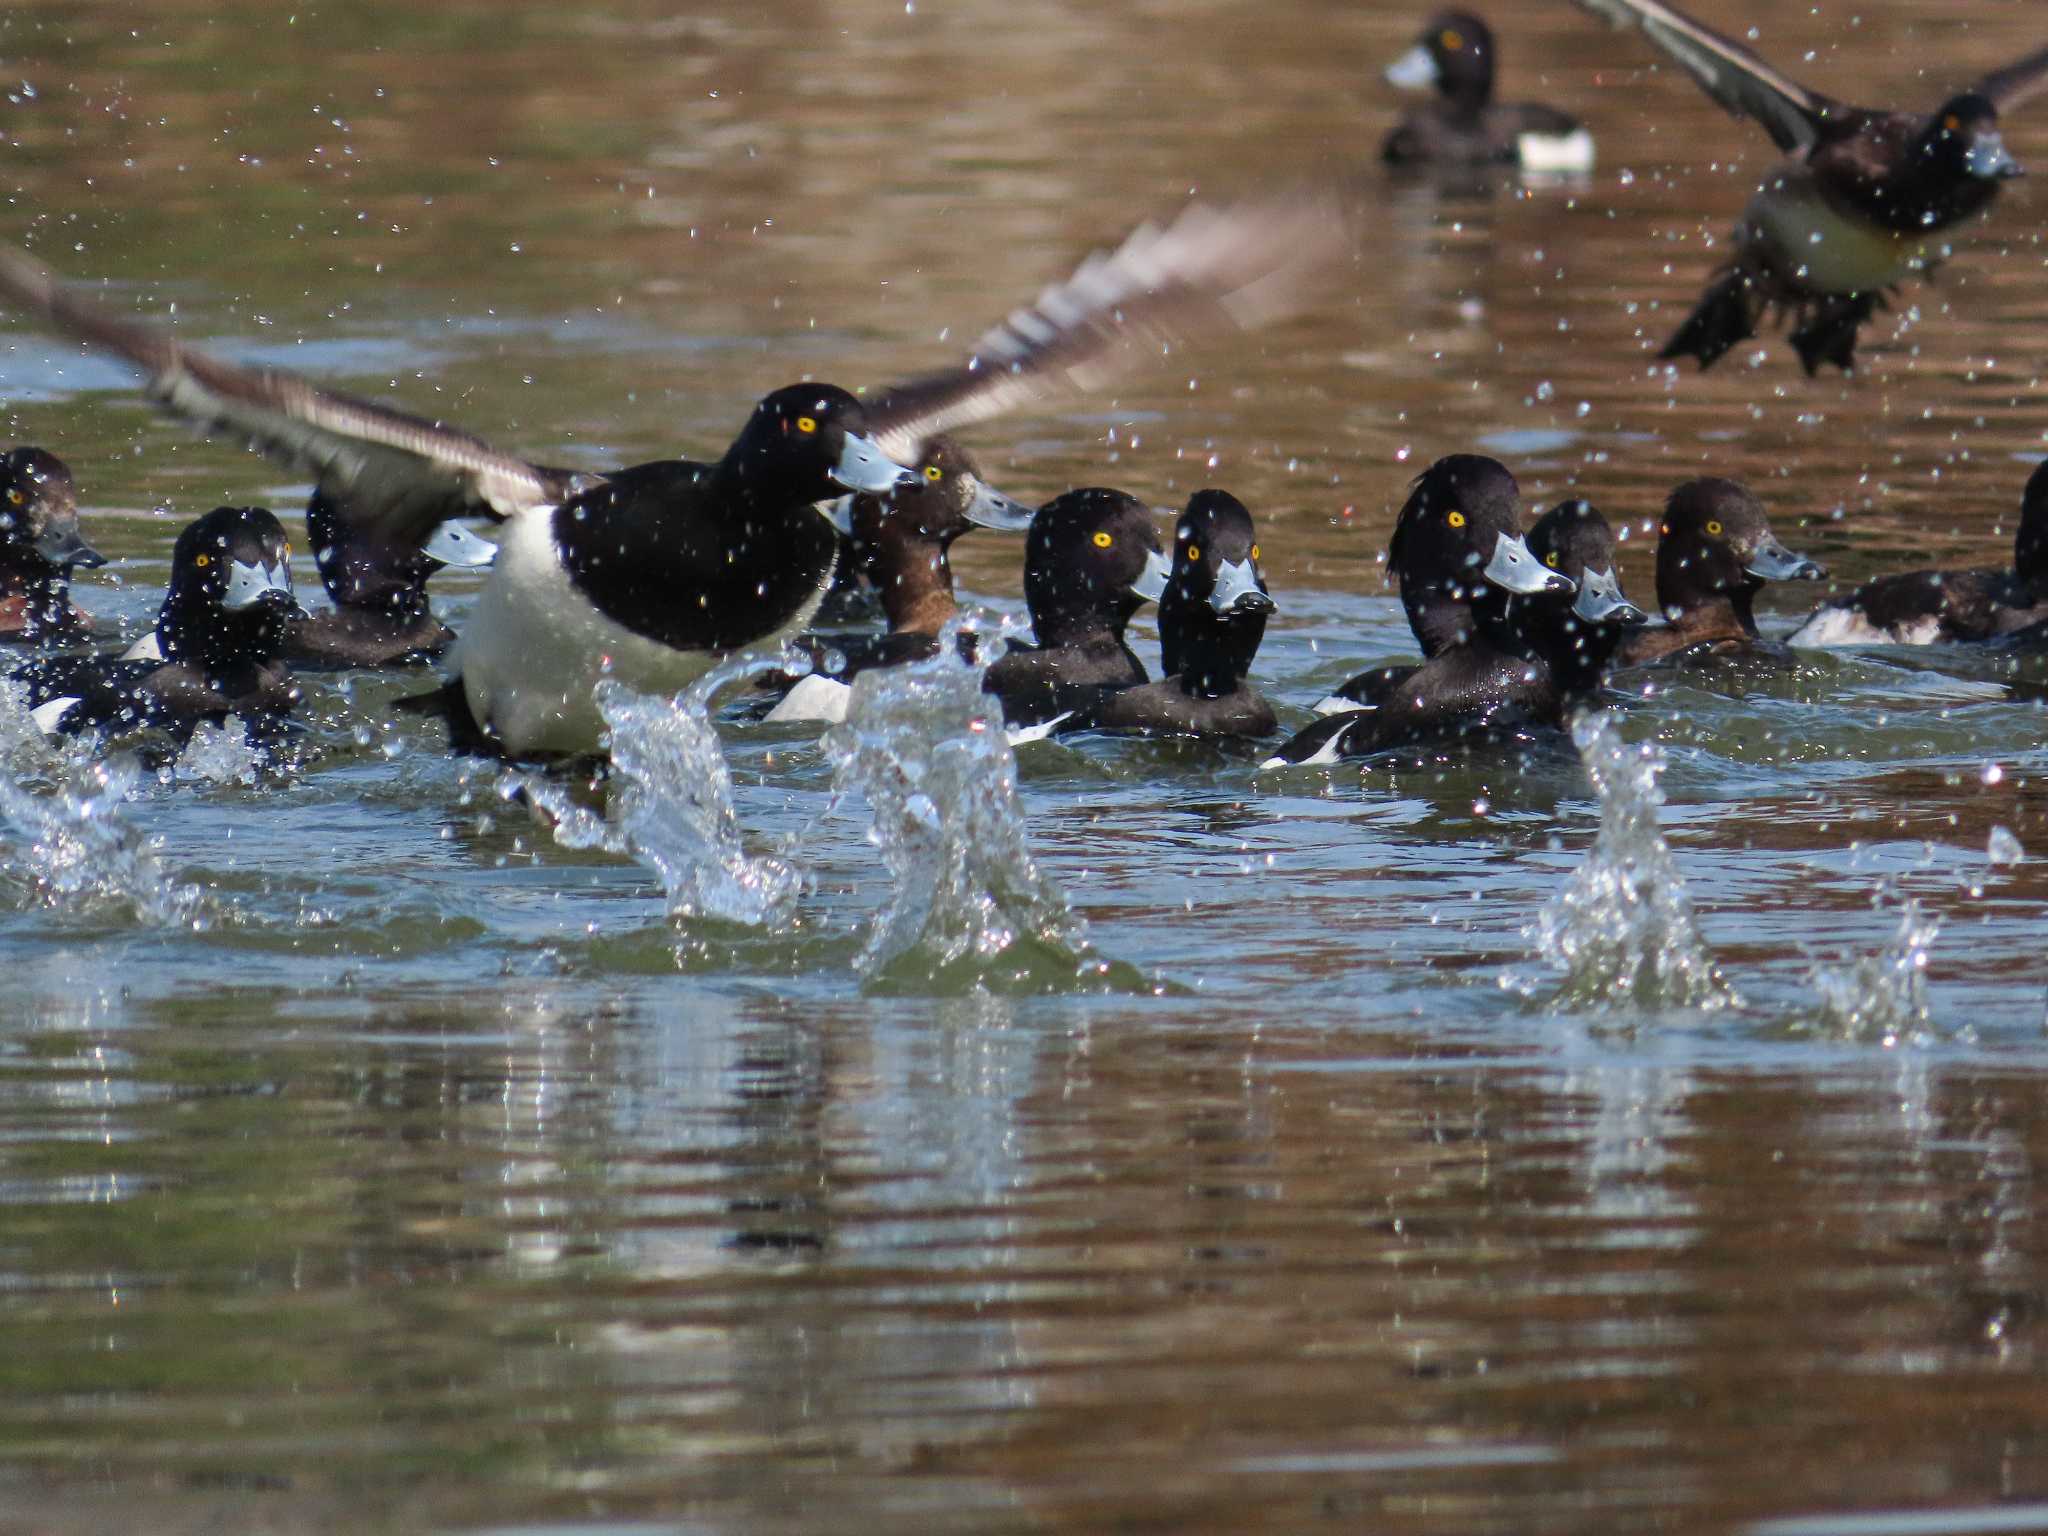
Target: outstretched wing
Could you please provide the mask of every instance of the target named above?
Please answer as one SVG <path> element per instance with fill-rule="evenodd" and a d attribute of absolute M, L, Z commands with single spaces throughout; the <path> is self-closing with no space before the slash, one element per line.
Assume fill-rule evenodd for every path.
<path fill-rule="evenodd" d="M 1802 155 L 1816 144 L 1828 115 L 1840 111 L 1840 104 L 1791 80 L 1742 45 L 1656 0 L 1576 0 L 1577 5 L 1621 28 L 1637 27 L 1692 75 L 1709 96 L 1734 115 L 1752 117 L 1761 123 L 1782 152 Z"/>
<path fill-rule="evenodd" d="M 273 460 L 310 473 L 355 521 L 396 547 L 418 547 L 443 520 L 472 514 L 506 518 L 525 507 L 561 500 L 576 478 L 499 453 L 482 440 L 443 424 L 320 387 L 289 371 L 231 365 L 186 345 L 164 327 L 121 317 L 56 281 L 25 253 L 0 246 L 0 299 L 61 334 L 117 355 L 146 375 L 148 392 L 168 410 L 210 430 L 235 433 Z"/>
<path fill-rule="evenodd" d="M 2048 47 L 2044 47 L 2014 63 L 1983 78 L 1974 89 L 1989 99 L 2001 114 L 2020 105 L 2048 86 Z"/>
<path fill-rule="evenodd" d="M 926 439 L 1061 393 L 1089 392 L 1145 357 L 1209 333 L 1255 327 L 1297 307 L 1316 277 L 1350 247 L 1342 211 L 1333 198 L 1306 195 L 1222 208 L 1193 204 L 1163 228 L 1146 224 L 1113 251 L 1093 253 L 1065 282 L 1054 285 L 982 336 L 964 364 L 889 387 L 867 402 L 869 422 L 884 450 L 903 463 L 916 463 Z"/>

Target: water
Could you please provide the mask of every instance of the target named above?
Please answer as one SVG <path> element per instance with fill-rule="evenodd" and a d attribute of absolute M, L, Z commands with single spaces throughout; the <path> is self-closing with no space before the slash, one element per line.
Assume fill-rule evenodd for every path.
<path fill-rule="evenodd" d="M 743 681 L 676 699 L 608 699 L 620 770 L 597 790 L 447 758 L 427 724 L 388 708 L 416 677 L 312 678 L 306 761 L 268 773 L 225 732 L 152 775 L 50 749 L 0 713 L 0 1527 L 337 1530 L 1980 1530 L 2048 1499 L 2041 1370 L 2045 847 L 2042 666 L 1928 652 L 1639 678 L 1583 740 L 1325 774 L 1257 775 L 1255 753 L 1085 739 L 1007 749 L 950 663 L 873 690 L 838 734 L 751 723 Z M 934 366 L 1081 256 L 1179 203 L 1364 166 L 1392 108 L 1375 79 L 1421 18 L 1389 7 L 924 4 L 825 17 L 789 0 L 709 16 L 612 0 L 597 6 L 17 8 L 1 25 L 9 205 L 46 258 L 238 358 L 293 365 L 573 467 L 716 449 L 760 392 L 806 374 L 872 386 Z M 1408 478 L 1437 453 L 1486 444 L 1541 506 L 1583 493 L 1625 524 L 1624 581 L 1647 600 L 1656 510 L 1671 483 L 1710 467 L 1757 484 L 1785 541 L 1851 581 L 1905 564 L 2003 560 L 2041 423 L 2044 257 L 2031 181 L 1876 329 L 1862 376 L 1804 381 L 1782 343 L 1696 376 L 1651 365 L 1765 161 L 1766 143 L 1569 6 L 1499 3 L 1508 92 L 1578 107 L 1602 146 L 1590 181 L 1474 195 L 1384 183 L 1368 165 L 1357 273 L 1320 309 L 1241 344 L 1168 357 L 1101 396 L 974 430 L 990 479 L 1028 498 L 1109 481 L 1166 506 L 1213 482 L 1254 508 L 1278 613 L 1256 674 L 1293 725 L 1332 683 L 1412 648 L 1379 562 Z M 220 501 L 303 505 L 287 474 L 159 420 L 106 365 L 15 330 L 0 336 L 8 432 L 70 457 L 111 568 L 87 579 L 87 607 L 136 631 L 151 617 L 177 526 Z M 1840 95 L 1919 101 L 2039 41 L 2022 0 L 1803 12 L 1717 0 L 1714 22 Z M 964 591 L 999 618 L 1017 615 L 1019 545 L 984 532 L 955 550 Z M 2031 103 L 2005 125 L 2021 160 L 2048 164 L 2048 113 Z M 1811 589 L 1765 597 L 1766 628 L 1789 629 Z M 476 588 L 451 572 L 436 600 L 459 625 Z"/>

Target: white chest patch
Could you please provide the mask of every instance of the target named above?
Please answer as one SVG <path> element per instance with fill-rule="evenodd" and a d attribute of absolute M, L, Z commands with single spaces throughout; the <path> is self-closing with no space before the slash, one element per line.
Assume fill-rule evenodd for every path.
<path fill-rule="evenodd" d="M 520 512 L 507 525 L 491 578 L 456 646 L 453 657 L 473 718 L 516 755 L 543 752 L 575 754 L 597 750 L 605 726 L 591 695 L 597 682 L 608 676 L 639 693 L 669 694 L 689 685 L 724 657 L 722 652 L 680 649 L 643 637 L 608 618 L 573 584 L 559 557 L 552 534 L 553 508 L 535 507 Z M 817 595 L 786 625 L 754 643 L 769 643 L 807 624 L 825 590 L 821 581 Z M 691 598 L 679 590 L 678 603 Z"/>
<path fill-rule="evenodd" d="M 1824 648 L 1881 645 L 1927 645 L 1940 638 L 1941 626 L 1939 615 L 1928 615 L 1892 630 L 1877 626 L 1861 611 L 1852 607 L 1830 606 L 1819 609 L 1801 627 L 1788 637 L 1786 643 L 1795 648 Z"/>
<path fill-rule="evenodd" d="M 1591 134 L 1583 128 L 1566 135 L 1524 133 L 1517 136 L 1517 153 L 1521 168 L 1530 173 L 1553 175 L 1572 175 L 1589 173 L 1595 165 L 1595 147 Z"/>
<path fill-rule="evenodd" d="M 806 722 L 841 723 L 846 721 L 852 689 L 848 684 L 814 673 L 800 678 L 767 715 L 764 720 L 773 723 Z"/>

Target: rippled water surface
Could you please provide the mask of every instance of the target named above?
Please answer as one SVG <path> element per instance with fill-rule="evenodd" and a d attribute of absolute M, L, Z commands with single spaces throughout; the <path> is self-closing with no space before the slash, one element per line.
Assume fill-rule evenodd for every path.
<path fill-rule="evenodd" d="M 0 715 L 0 1530 L 1291 1531 L 2048 1529 L 2043 1322 L 2045 663 L 1870 651 L 1632 679 L 1610 722 L 1481 758 L 1261 775 L 1255 753 L 1098 739 L 1009 750 L 977 725 L 972 677 L 942 666 L 869 691 L 831 736 L 747 723 L 743 682 L 678 702 L 609 698 L 620 769 L 607 794 L 447 757 L 433 729 L 386 709 L 417 677 L 314 680 L 310 758 L 283 776 L 208 738 L 159 776 L 44 747 L 8 698 Z M 1785 540 L 1851 581 L 1906 562 L 2009 560 L 2019 486 L 2047 443 L 2048 195 L 2025 181 L 1872 331 L 1858 376 L 1807 381 L 1776 341 L 1699 375 L 1653 364 L 1769 155 L 1766 141 L 1565 3 L 1498 3 L 1508 90 L 1579 109 L 1600 137 L 1601 167 L 1582 183 L 1452 189 L 1387 180 L 1373 158 L 1395 103 L 1377 79 L 1420 15 L 1289 1 L 615 4 L 15 6 L 0 18 L 0 234 L 213 347 L 445 416 L 538 461 L 594 466 L 721 447 L 759 393 L 804 374 L 873 385 L 951 360 L 981 327 L 1144 216 L 1312 176 L 1358 183 L 1358 259 L 1314 310 L 1260 335 L 1172 359 L 1105 396 L 975 431 L 990 476 L 1025 498 L 1108 481 L 1163 505 L 1219 483 L 1253 506 L 1279 605 L 1257 673 L 1292 725 L 1327 685 L 1412 645 L 1379 568 L 1406 480 L 1438 453 L 1478 447 L 1508 461 L 1534 504 L 1583 493 L 1630 526 L 1625 579 L 1644 600 L 1661 494 L 1706 467 L 1755 483 Z M 157 418 L 121 370 L 10 324 L 0 337 L 6 432 L 70 458 L 111 568 L 86 579 L 89 606 L 139 629 L 153 612 L 176 527 L 221 501 L 303 505 L 281 471 Z M 2044 39 L 2035 1 L 1698 4 L 1797 74 L 1846 97 L 1921 105 Z M 1019 546 L 982 533 L 955 556 L 974 601 L 1017 615 Z M 2018 157 L 2048 167 L 2048 106 L 2008 123 Z M 1788 629 L 1812 591 L 1767 596 L 1767 628 Z M 453 574 L 435 588 L 458 625 L 475 589 Z"/>

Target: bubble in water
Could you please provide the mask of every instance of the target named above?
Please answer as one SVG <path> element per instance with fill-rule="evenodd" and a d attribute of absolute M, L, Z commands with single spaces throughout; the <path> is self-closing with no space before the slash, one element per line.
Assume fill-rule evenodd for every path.
<path fill-rule="evenodd" d="M 1544 908 L 1532 932 L 1541 961 L 1565 978 L 1554 1000 L 1558 1007 L 1719 1009 L 1740 1003 L 1704 943 L 1688 894 L 1657 823 L 1663 755 L 1655 746 L 1627 744 L 1612 719 L 1603 713 L 1583 713 L 1573 720 L 1571 733 L 1601 803 L 1601 824 L 1595 845 L 1564 887 Z"/>
<path fill-rule="evenodd" d="M 1845 965 L 1815 967 L 1810 979 L 1822 996 L 1817 1028 L 1841 1039 L 1874 1041 L 1889 1048 L 1904 1043 L 1927 1043 L 1933 1035 L 1924 974 L 1930 947 L 1939 929 L 1939 920 L 1926 915 L 1917 902 L 1909 899 L 1903 904 L 1900 925 L 1889 943 L 1877 953 Z"/>
<path fill-rule="evenodd" d="M 959 659 L 949 632 L 936 659 L 910 666 L 870 670 L 855 678 L 847 719 L 823 738 L 839 796 L 865 798 L 875 818 L 868 838 L 880 851 L 892 888 L 873 922 L 857 964 L 866 975 L 924 965 L 932 974 L 966 960 L 984 964 L 1026 942 L 1077 963 L 1087 947 L 1084 926 L 1032 857 L 1017 793 L 1015 763 L 995 700 L 980 691 L 980 671 Z"/>

